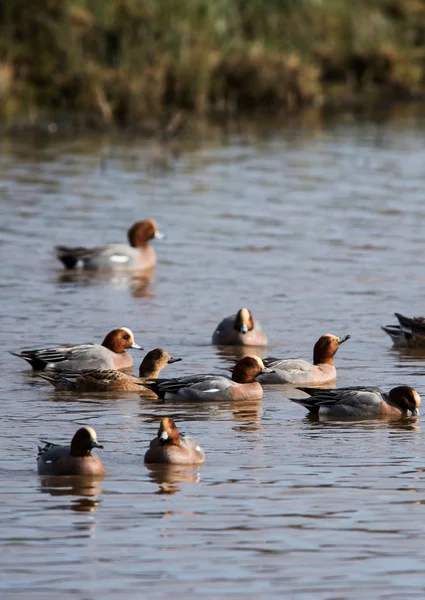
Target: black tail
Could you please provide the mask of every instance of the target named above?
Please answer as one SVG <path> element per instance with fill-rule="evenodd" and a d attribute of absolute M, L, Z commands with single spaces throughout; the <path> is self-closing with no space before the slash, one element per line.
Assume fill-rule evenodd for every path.
<path fill-rule="evenodd" d="M 159 391 L 159 382 L 162 380 L 154 379 L 148 379 L 147 381 L 141 382 L 141 392 L 144 386 L 146 388 L 156 393 L 159 397 L 160 396 Z"/>
<path fill-rule="evenodd" d="M 55 246 L 55 254 L 58 259 L 62 262 L 67 269 L 73 269 L 77 265 L 79 258 L 79 254 L 83 248 L 75 247 Z"/>
<path fill-rule="evenodd" d="M 289 398 L 289 400 L 295 403 L 299 404 L 305 408 L 312 414 L 318 414 L 320 406 L 318 403 L 318 401 L 313 398 L 309 397 L 311 398 Z"/>
<path fill-rule="evenodd" d="M 15 352 L 11 351 L 9 352 L 13 355 L 19 357 L 28 362 L 34 370 L 44 371 L 47 363 L 33 355 L 30 351 L 26 352 L 24 351 L 20 353 Z"/>
<path fill-rule="evenodd" d="M 394 313 L 400 324 L 401 325 L 410 329 L 411 329 L 413 319 L 404 316 L 399 313 Z"/>

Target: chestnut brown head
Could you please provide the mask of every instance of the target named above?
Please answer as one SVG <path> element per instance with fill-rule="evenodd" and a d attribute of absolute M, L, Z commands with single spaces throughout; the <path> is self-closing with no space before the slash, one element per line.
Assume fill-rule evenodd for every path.
<path fill-rule="evenodd" d="M 242 308 L 237 312 L 234 322 L 234 329 L 240 333 L 244 334 L 254 329 L 254 323 L 252 315 L 250 310 L 246 308 Z"/>
<path fill-rule="evenodd" d="M 389 393 L 389 403 L 398 408 L 404 413 L 410 412 L 413 416 L 419 416 L 419 409 L 421 402 L 420 396 L 416 390 L 409 386 L 399 386 L 392 389 Z"/>
<path fill-rule="evenodd" d="M 176 425 L 173 419 L 169 417 L 164 417 L 161 421 L 157 436 L 160 444 L 174 445 L 179 446 L 180 444 L 180 436 Z"/>
<path fill-rule="evenodd" d="M 321 336 L 314 346 L 313 355 L 313 362 L 315 365 L 322 364 L 328 364 L 333 365 L 333 358 L 338 349 L 341 344 L 350 338 L 350 335 L 340 337 L 330 334 L 326 334 Z"/>
<path fill-rule="evenodd" d="M 135 247 L 142 247 L 146 245 L 150 239 L 161 239 L 165 236 L 157 229 L 156 221 L 149 219 L 146 220 L 137 222 L 131 226 L 127 233 L 130 246 Z"/>
<path fill-rule="evenodd" d="M 72 456 L 79 457 L 90 456 L 92 448 L 102 448 L 104 447 L 97 442 L 97 436 L 95 430 L 92 428 L 87 426 L 79 429 L 77 431 L 72 438 L 70 450 Z"/>
<path fill-rule="evenodd" d="M 232 376 L 232 380 L 238 383 L 250 383 L 254 382 L 256 377 L 262 373 L 267 372 L 275 372 L 271 369 L 266 367 L 261 359 L 256 356 L 246 356 L 237 362 L 233 369 Z"/>
<path fill-rule="evenodd" d="M 132 332 L 129 328 L 124 327 L 115 329 L 108 333 L 102 343 L 103 346 L 116 353 L 123 353 L 127 349 L 131 348 L 138 349 L 143 349 L 142 347 L 135 343 L 134 336 Z"/>

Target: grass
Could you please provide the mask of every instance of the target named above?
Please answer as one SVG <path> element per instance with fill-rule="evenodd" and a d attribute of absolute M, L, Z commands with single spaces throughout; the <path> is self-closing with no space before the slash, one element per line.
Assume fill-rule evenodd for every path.
<path fill-rule="evenodd" d="M 75 117 L 85 124 L 103 127 L 115 124 L 133 128 L 157 127 L 178 110 L 203 116 L 217 114 L 232 115 L 260 109 L 268 112 L 284 108 L 293 111 L 310 104 L 323 105 L 423 97 L 425 90 L 425 0 L 33 0 L 29 6 L 27 0 L 9 0 L 0 4 L 0 116 L 2 120 L 40 121 L 46 115 L 61 114 Z"/>

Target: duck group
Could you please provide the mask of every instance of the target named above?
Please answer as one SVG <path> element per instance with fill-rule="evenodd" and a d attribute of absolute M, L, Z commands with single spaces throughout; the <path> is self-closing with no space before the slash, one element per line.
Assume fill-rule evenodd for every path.
<path fill-rule="evenodd" d="M 262 399 L 266 385 L 281 385 L 302 392 L 304 396 L 289 399 L 306 409 L 309 415 L 322 418 L 354 419 L 418 417 L 421 400 L 418 391 L 407 385 L 400 385 L 386 392 L 377 387 L 319 387 L 331 384 L 337 379 L 335 356 L 341 345 L 351 337 L 347 334 L 340 336 L 328 333 L 321 335 L 312 346 L 312 362 L 300 357 L 260 357 L 257 350 L 267 346 L 268 339 L 260 322 L 247 307 L 242 307 L 235 314 L 222 318 L 212 334 L 211 345 L 237 347 L 242 354 L 232 367 L 230 375 L 221 373 L 196 373 L 172 378 L 162 378 L 162 369 L 181 360 L 160 347 L 150 350 L 139 364 L 138 376 L 132 374 L 133 357 L 128 350 L 143 350 L 128 327 L 119 327 L 107 333 L 102 342 L 67 345 L 10 352 L 26 361 L 41 379 L 60 391 L 72 393 L 137 393 L 143 398 L 181 402 L 232 402 Z M 152 219 L 135 222 L 127 231 L 128 244 L 107 244 L 96 247 L 55 247 L 55 255 L 67 270 L 81 269 L 94 271 L 132 269 L 150 269 L 156 265 L 156 254 L 149 242 L 164 237 Z M 38 449 L 37 470 L 40 475 L 69 476 L 104 475 L 106 469 L 98 455 L 92 453 L 93 449 L 102 449 L 95 430 L 87 425 L 76 430 L 68 446 L 46 441 Z M 144 454 L 145 464 L 200 465 L 204 463 L 205 453 L 196 439 L 181 434 L 171 416 L 161 417 L 157 434 Z M 395 312 L 398 323 L 382 327 L 397 347 L 425 347 L 425 317 L 406 317 Z"/>

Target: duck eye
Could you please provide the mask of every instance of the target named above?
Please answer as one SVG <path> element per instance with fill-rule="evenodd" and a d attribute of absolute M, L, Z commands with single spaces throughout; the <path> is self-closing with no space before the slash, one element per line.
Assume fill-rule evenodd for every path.
<path fill-rule="evenodd" d="M 123 339 L 127 340 L 131 339 L 130 338 L 129 334 L 125 334 L 123 337 Z"/>

